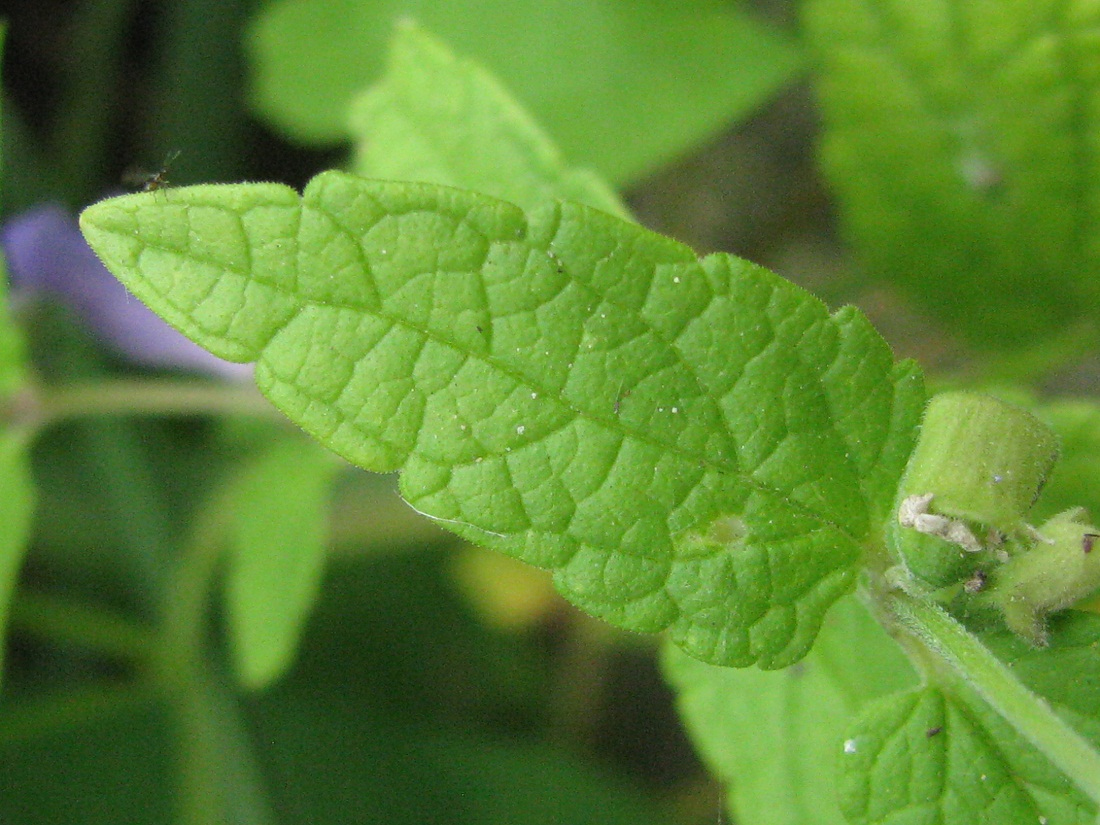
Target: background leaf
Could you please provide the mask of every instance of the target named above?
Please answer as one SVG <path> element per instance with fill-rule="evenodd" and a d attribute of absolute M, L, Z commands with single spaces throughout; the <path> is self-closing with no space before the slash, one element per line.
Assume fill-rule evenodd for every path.
<path fill-rule="evenodd" d="M 642 789 L 608 775 L 596 760 L 548 742 L 529 726 L 550 700 L 545 682 L 535 676 L 541 666 L 541 643 L 491 632 L 473 619 L 446 576 L 453 540 L 443 549 L 374 555 L 370 560 L 338 558 L 327 568 L 325 586 L 300 659 L 291 673 L 269 690 L 248 697 L 247 708 L 254 740 L 280 823 L 415 823 L 448 822 L 484 824 L 583 822 L 596 810 L 598 822 L 653 825 L 664 820 Z"/>
<path fill-rule="evenodd" d="M 8 398 L 22 386 L 25 379 L 25 345 L 23 337 L 11 315 L 8 297 L 6 269 L 0 259 L 0 399 Z"/>
<path fill-rule="evenodd" d="M 870 700 L 912 684 L 916 677 L 899 647 L 853 596 L 840 600 L 827 616 L 815 646 L 803 661 L 781 672 L 713 667 L 685 656 L 670 646 L 665 648 L 664 671 L 678 693 L 678 708 L 694 743 L 711 771 L 728 786 L 730 814 L 739 825 L 840 825 L 845 822 L 836 800 L 837 750 L 852 716 Z"/>
<path fill-rule="evenodd" d="M 510 204 L 465 192 L 425 185 L 374 182 L 327 172 L 308 185 L 301 204 L 289 189 L 270 185 L 187 188 L 109 200 L 85 210 L 81 223 L 92 247 L 133 292 L 187 334 L 222 357 L 257 360 L 259 388 L 299 425 L 354 463 L 381 472 L 402 468 L 402 492 L 411 504 L 464 537 L 556 571 L 556 585 L 574 603 L 623 627 L 649 632 L 670 627 L 676 642 L 693 655 L 717 663 L 779 667 L 801 658 L 812 642 L 825 610 L 852 587 L 864 547 L 889 506 L 924 398 L 920 377 L 913 364 L 895 365 L 888 349 L 862 316 L 848 308 L 831 317 L 817 300 L 771 273 L 725 255 L 698 261 L 686 247 L 581 205 L 555 204 L 527 217 Z"/>
<path fill-rule="evenodd" d="M 1096 813 L 1085 798 L 991 710 L 976 699 L 967 702 L 934 686 L 885 697 L 867 709 L 849 731 L 841 764 L 842 809 L 852 824 L 920 822 L 936 825 L 965 825 L 1047 821 L 1052 825 L 1092 825 Z"/>
<path fill-rule="evenodd" d="M 124 811 L 126 821 L 139 825 L 172 822 L 172 801 L 164 791 L 171 786 L 171 755 L 167 752 L 168 726 L 160 710 L 148 706 L 105 715 L 86 726 L 69 726 L 25 739 L 10 737 L 6 729 L 0 743 L 0 757 L 4 763 L 5 791 L 0 796 L 0 814 L 4 821 L 40 825 L 75 822 L 97 825 L 117 824 Z"/>
<path fill-rule="evenodd" d="M 35 496 L 24 434 L 10 431 L 0 432 L 0 640 L 6 638 L 6 622 L 22 561 L 29 542 L 34 508 Z"/>
<path fill-rule="evenodd" d="M 1072 327 L 1084 325 L 1095 342 L 1100 302 L 1100 282 L 1094 276 L 1100 251 L 1100 218 L 1094 188 L 1100 155 L 1094 149 L 1100 76 L 1089 68 L 1097 62 L 1100 45 L 1089 33 L 1100 21 L 1100 8 L 1088 3 L 1030 2 L 1006 5 L 977 2 L 906 2 L 902 0 L 810 0 L 805 7 L 806 30 L 820 60 L 819 96 L 825 122 L 821 160 L 839 200 L 845 231 L 869 276 L 900 286 L 920 301 L 921 309 L 964 333 L 973 345 L 988 348 L 1034 345 L 1036 337 L 1078 333 Z"/>
<path fill-rule="evenodd" d="M 390 46 L 390 56 L 385 77 L 353 102 L 350 129 L 356 140 L 353 170 L 364 177 L 437 183 L 471 189 L 503 199 L 529 209 L 551 198 L 581 202 L 625 218 L 628 212 L 616 194 L 593 173 L 567 167 L 557 150 L 538 125 L 490 74 L 470 60 L 459 60 L 440 43 L 409 24 L 399 25 Z"/>
<path fill-rule="evenodd" d="M 342 557 L 326 568 L 326 581 L 299 660 L 285 678 L 264 691 L 237 698 L 227 683 L 204 686 L 206 769 L 226 797 L 220 814 L 225 822 L 288 825 L 399 825 L 444 822 L 466 825 L 575 823 L 595 817 L 601 824 L 652 825 L 668 823 L 651 791 L 610 772 L 600 760 L 548 741 L 540 717 L 552 694 L 541 675 L 546 651 L 540 642 L 492 633 L 472 618 L 446 577 L 451 548 L 420 546 L 418 552 L 373 554 L 371 559 Z M 161 825 L 178 819 L 178 753 L 173 718 L 138 696 L 128 700 L 117 695 L 136 692 L 111 680 L 112 688 L 78 688 L 31 697 L 7 695 L 0 713 L 0 762 L 4 767 L 4 792 L 0 794 L 0 822 L 23 825 L 58 825 L 62 823 Z M 98 701 L 99 713 L 78 707 Z"/>
<path fill-rule="evenodd" d="M 639 178 L 753 110 L 792 77 L 799 60 L 791 41 L 725 4 L 711 0 L 672 4 L 627 2 L 623 0 L 477 0 L 468 3 L 347 0 L 284 0 L 271 4 L 256 21 L 250 44 L 255 105 L 259 112 L 299 140 L 333 142 L 346 135 L 345 112 L 353 96 L 381 73 L 385 45 L 396 21 L 409 14 L 465 54 L 484 61 L 536 115 L 572 161 L 593 168 L 617 185 Z"/>
<path fill-rule="evenodd" d="M 23 558 L 29 541 L 34 507 L 34 489 L 27 452 L 27 433 L 11 429 L 11 421 L 4 420 L 0 436 L 0 674 L 2 676 L 8 613 Z M 10 411 L 5 410 L 13 395 L 23 386 L 25 379 L 25 351 L 23 337 L 11 315 L 8 299 L 8 283 L 6 267 L 0 258 L 0 409 L 7 420 Z M 0 20 L 0 52 L 3 48 L 7 26 Z"/>
<path fill-rule="evenodd" d="M 318 593 L 326 550 L 327 503 L 333 478 L 342 465 L 333 455 L 314 444 L 292 439 L 281 441 L 244 467 L 236 480 L 226 592 L 227 621 L 239 679 L 246 688 L 263 687 L 279 677 L 291 663 L 304 625 Z"/>
<path fill-rule="evenodd" d="M 1053 427 L 1061 442 L 1061 456 L 1045 486 L 1036 507 L 1034 520 L 1038 522 L 1070 507 L 1085 506 L 1093 518 L 1100 518 L 1100 408 L 1093 401 L 1082 400 L 1063 400 L 1036 406 L 1036 413 Z"/>

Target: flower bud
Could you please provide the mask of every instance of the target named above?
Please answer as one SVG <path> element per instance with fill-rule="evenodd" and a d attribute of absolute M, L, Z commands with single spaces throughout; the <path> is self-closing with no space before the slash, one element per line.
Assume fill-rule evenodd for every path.
<path fill-rule="evenodd" d="M 912 576 L 925 585 L 937 589 L 969 578 L 1004 542 L 1029 541 L 1025 519 L 1058 455 L 1056 435 L 1029 412 L 993 398 L 968 392 L 950 392 L 933 397 L 922 420 L 920 435 L 899 487 L 897 523 L 889 529 L 893 547 Z"/>
<path fill-rule="evenodd" d="M 1035 543 L 1030 550 L 1012 559 L 997 570 L 986 596 L 1000 609 L 1009 628 L 1036 646 L 1045 646 L 1047 642 L 1045 619 L 1048 614 L 1067 608 L 1100 588 L 1100 530 L 1088 523 L 1083 508 L 1075 508 L 1054 516 L 1038 529 Z"/>

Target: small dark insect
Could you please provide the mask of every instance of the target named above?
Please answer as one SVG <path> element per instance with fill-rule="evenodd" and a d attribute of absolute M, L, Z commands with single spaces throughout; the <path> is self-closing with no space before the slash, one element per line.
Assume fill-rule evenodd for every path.
<path fill-rule="evenodd" d="M 613 406 L 614 415 L 619 415 L 621 404 L 630 394 L 630 390 L 624 391 L 622 389 L 622 382 L 620 382 L 620 388 L 616 395 L 616 397 Z"/>
<path fill-rule="evenodd" d="M 1095 541 L 1100 538 L 1100 534 L 1092 533 L 1085 533 L 1082 537 L 1083 550 L 1085 554 L 1089 554 L 1092 551 Z"/>
<path fill-rule="evenodd" d="M 926 737 L 931 738 L 937 735 L 942 732 L 942 727 L 936 726 L 938 727 L 933 727 L 926 730 Z"/>
<path fill-rule="evenodd" d="M 964 582 L 963 587 L 966 593 L 971 594 L 977 593 L 984 589 L 987 580 L 987 576 L 985 572 L 981 570 L 976 570 L 971 577 Z"/>
<path fill-rule="evenodd" d="M 122 181 L 127 186 L 139 189 L 144 192 L 150 192 L 169 187 L 167 176 L 168 167 L 180 156 L 180 150 L 175 150 L 167 154 L 159 170 L 152 172 L 136 168 L 127 170 L 123 175 Z"/>

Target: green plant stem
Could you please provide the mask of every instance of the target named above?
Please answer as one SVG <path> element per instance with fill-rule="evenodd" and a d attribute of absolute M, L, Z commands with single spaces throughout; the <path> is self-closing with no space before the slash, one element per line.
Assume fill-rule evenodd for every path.
<path fill-rule="evenodd" d="M 1100 807 L 1100 755 L 1039 697 L 1030 691 L 975 637 L 936 604 L 902 593 L 889 596 L 888 608 L 899 623 L 921 641 L 927 649 L 959 674 L 985 701 Z"/>
<path fill-rule="evenodd" d="M 272 825 L 276 820 L 269 806 L 267 792 L 236 699 L 231 690 L 211 667 L 203 666 L 196 671 L 192 690 L 176 708 L 181 726 L 179 752 L 182 798 L 187 803 L 181 807 L 179 822 L 183 825 L 207 825 L 212 822 L 234 822 L 252 825 Z"/>
<path fill-rule="evenodd" d="M 218 415 L 229 414 L 255 416 L 286 420 L 253 386 L 181 380 L 173 381 L 132 379 L 116 379 L 40 390 L 36 400 L 24 415 L 40 429 L 63 420 L 85 416 L 152 415 Z"/>
<path fill-rule="evenodd" d="M 176 724 L 180 778 L 178 822 L 184 825 L 199 825 L 219 821 L 223 800 L 218 765 L 219 749 L 211 734 L 207 664 L 203 657 L 209 596 L 220 556 L 231 497 L 224 488 L 199 509 L 190 536 L 170 582 L 155 671 L 157 680 L 170 707 Z"/>
<path fill-rule="evenodd" d="M 155 647 L 155 637 L 153 631 L 124 617 L 83 602 L 75 602 L 66 598 L 21 590 L 17 593 L 11 609 L 10 621 L 13 626 L 26 633 L 40 637 L 50 642 L 74 645 L 110 657 L 138 662 L 149 662 Z"/>
<path fill-rule="evenodd" d="M 195 675 L 192 671 L 200 663 L 206 629 L 206 612 L 209 593 L 220 555 L 230 502 L 227 492 L 223 490 L 200 508 L 184 552 L 178 562 L 169 586 L 166 611 L 163 621 L 160 644 L 160 677 L 167 688 L 178 682 L 181 675 Z"/>
<path fill-rule="evenodd" d="M 219 762 L 218 744 L 215 740 L 208 698 L 207 680 L 200 664 L 188 674 L 188 689 L 177 692 L 174 697 L 172 707 L 177 726 L 177 762 L 179 767 L 178 816 L 177 822 L 181 825 L 207 825 L 225 820 L 222 814 L 223 803 L 221 784 L 218 780 L 216 767 Z"/>

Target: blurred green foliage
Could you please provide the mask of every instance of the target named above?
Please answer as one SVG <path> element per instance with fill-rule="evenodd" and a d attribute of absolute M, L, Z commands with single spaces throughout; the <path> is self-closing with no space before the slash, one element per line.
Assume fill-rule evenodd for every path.
<path fill-rule="evenodd" d="M 255 107 L 297 139 L 330 143 L 347 135 L 346 108 L 356 93 L 380 74 L 394 23 L 409 15 L 464 54 L 483 62 L 530 108 L 573 164 L 590 166 L 617 186 L 636 181 L 755 109 L 794 74 L 800 59 L 791 39 L 763 25 L 731 4 L 709 0 L 672 3 L 619 0 L 477 0 L 465 3 L 358 0 L 278 0 L 257 19 L 250 36 Z"/>
<path fill-rule="evenodd" d="M 979 349 L 1010 351 L 1041 346 L 1044 339 L 1070 337 L 1078 347 L 1095 345 L 1100 327 L 1100 281 L 1093 274 L 1100 260 L 1100 221 L 1094 183 L 1100 163 L 1095 147 L 1100 81 L 1095 69 L 1100 46 L 1088 33 L 1100 20 L 1100 9 L 1089 3 L 1034 2 L 1005 4 L 892 0 L 809 0 L 805 5 L 806 31 L 818 57 L 820 98 L 823 118 L 822 165 L 838 197 L 844 230 L 868 275 L 906 290 L 928 313 L 950 325 Z"/>

